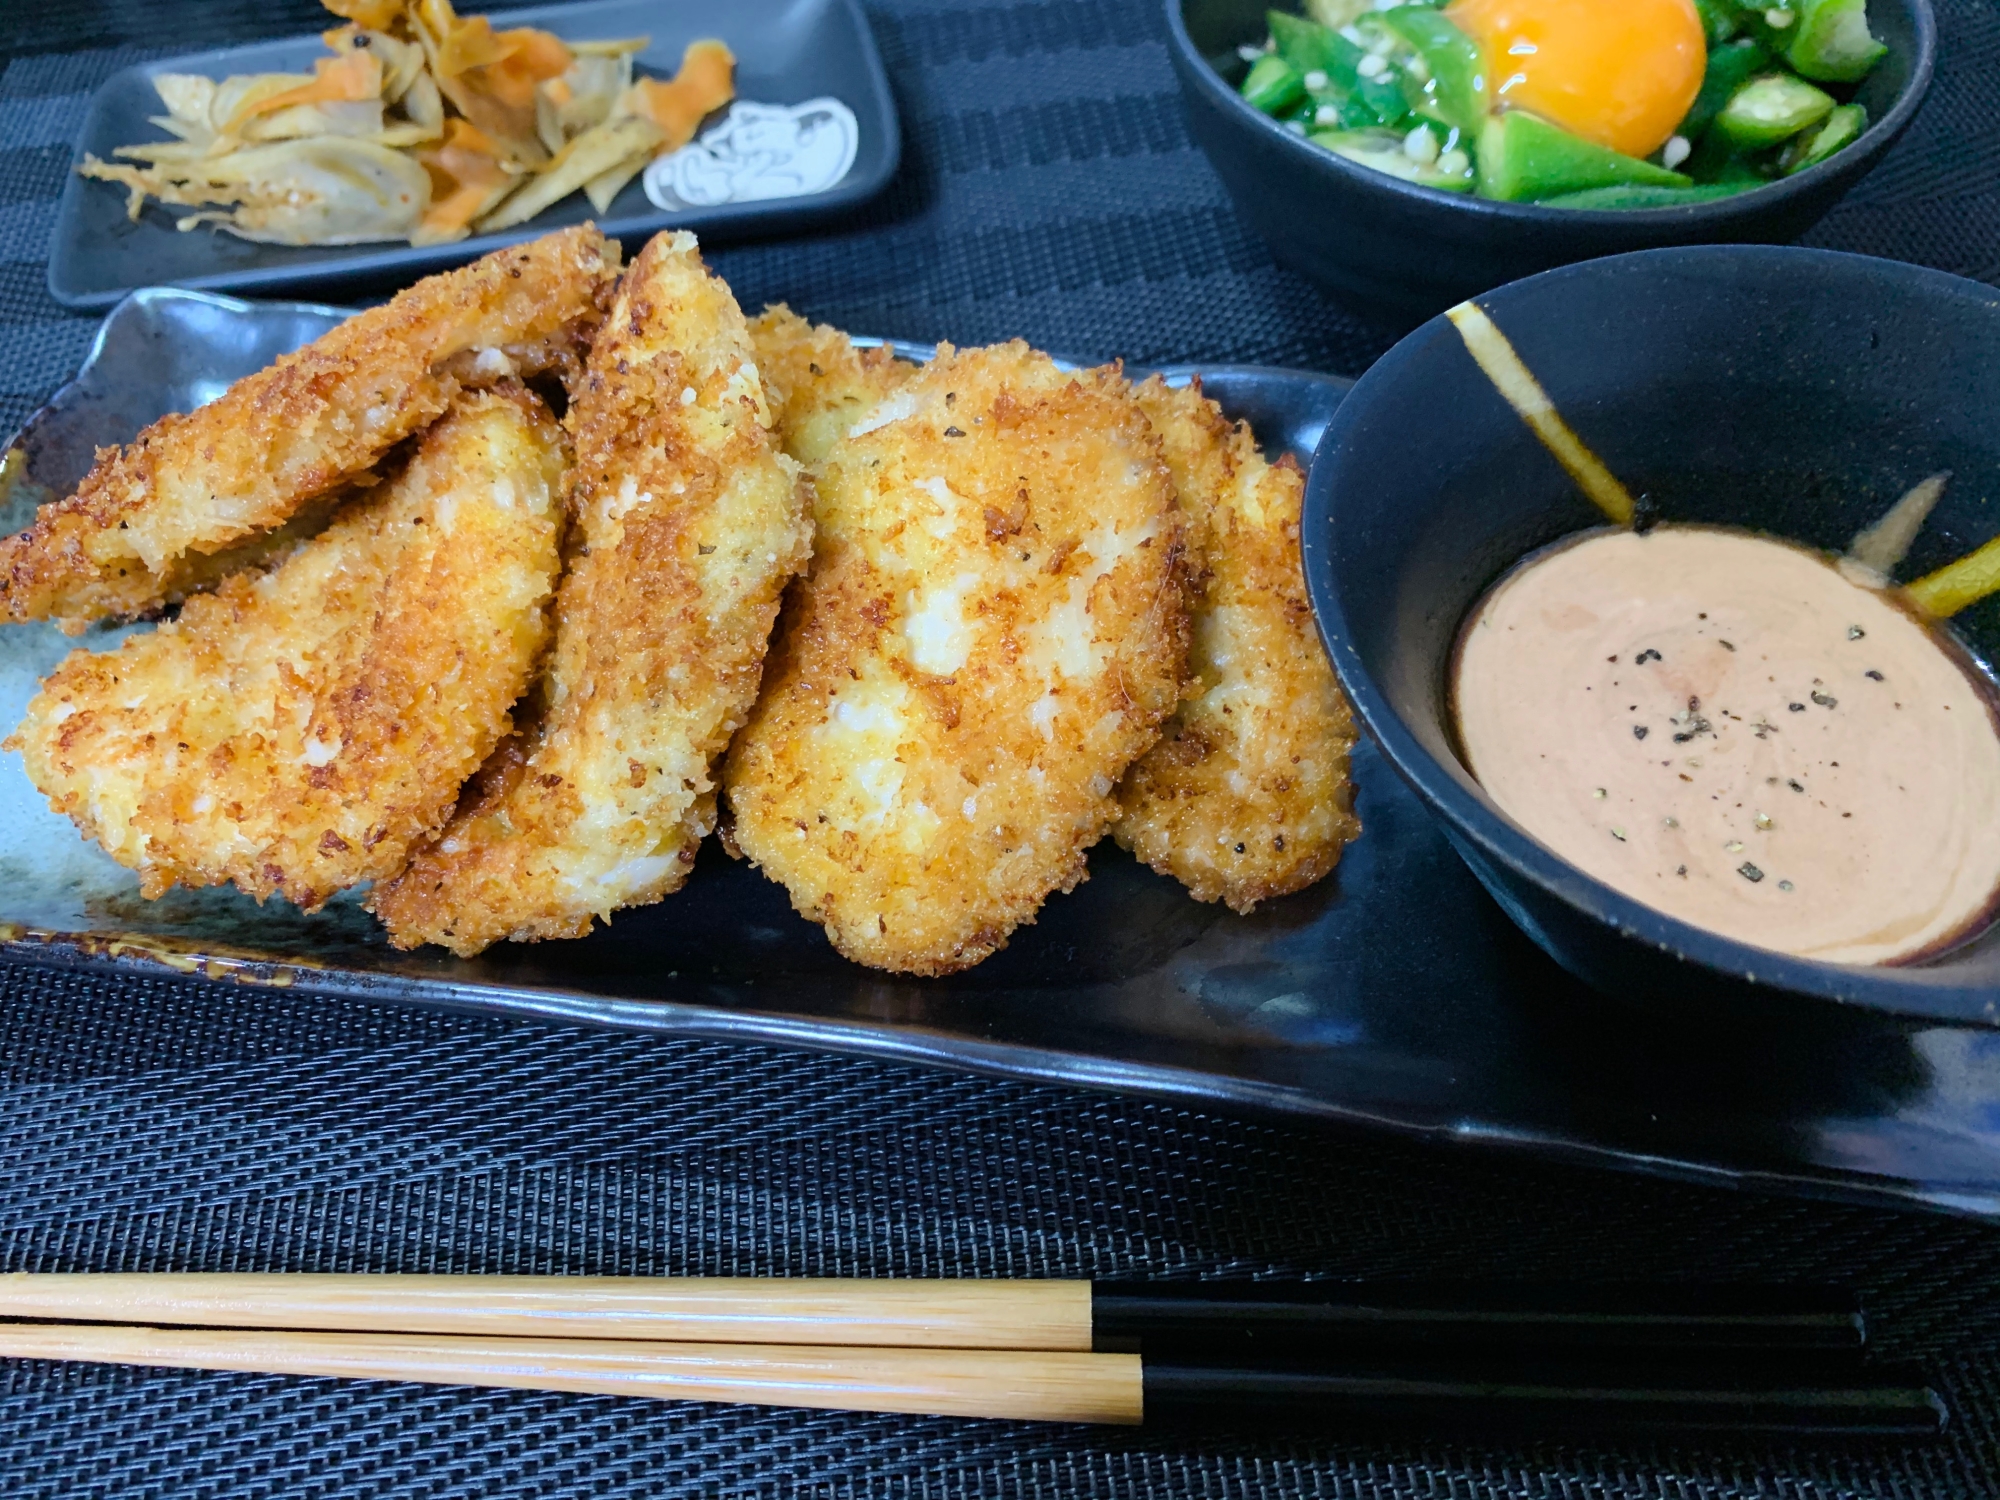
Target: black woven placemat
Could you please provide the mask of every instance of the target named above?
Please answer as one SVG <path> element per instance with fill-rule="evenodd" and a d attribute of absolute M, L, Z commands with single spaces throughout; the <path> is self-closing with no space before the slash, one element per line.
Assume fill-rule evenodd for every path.
<path fill-rule="evenodd" d="M 1263 1496 L 1912 1497 L 2000 1495 L 2000 1230 L 1946 1219 L 1676 1186 L 1380 1137 L 1212 1117 L 1169 1106 L 764 1049 L 584 1032 L 184 981 L 114 980 L 18 967 L 0 974 L 0 1268 L 320 1269 L 906 1275 L 1291 1275 L 1833 1281 L 1863 1291 L 1886 1349 L 1931 1360 L 1959 1418 L 1948 1440 L 1929 1446 L 1460 1443 L 1354 1430 L 1310 1441 L 1150 1434 L 0 1361 L 0 1493 L 9 1496 Z M 878 5 L 869 11 L 905 114 L 907 167 L 888 197 L 832 231 L 713 255 L 747 304 L 778 298 L 859 331 L 967 342 L 1018 334 L 1067 353 L 1273 361 L 1358 372 L 1387 340 L 1269 262 L 1186 139 L 1153 0 Z M 4 0 L 0 34 L 0 429 L 8 428 L 75 367 L 94 324 L 63 315 L 43 290 L 43 247 L 87 91 L 127 60 L 317 27 L 305 0 L 86 4 Z M 1989 0 L 1943 0 L 1944 69 L 1909 139 L 1813 237 L 2000 281 L 2000 14 Z"/>

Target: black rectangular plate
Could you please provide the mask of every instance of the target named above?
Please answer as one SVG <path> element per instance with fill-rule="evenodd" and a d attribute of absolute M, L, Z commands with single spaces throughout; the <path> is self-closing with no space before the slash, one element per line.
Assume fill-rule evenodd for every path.
<path fill-rule="evenodd" d="M 399 955 L 349 899 L 312 918 L 213 889 L 143 902 L 133 879 L 46 809 L 13 755 L 0 756 L 0 935 L 13 959 L 62 965 L 166 967 L 243 982 L 671 1033 L 761 1041 L 879 1056 L 1497 1145 L 1724 1183 L 1752 1183 L 2000 1218 L 2000 1032 L 1902 1025 L 1821 1002 L 1781 998 L 1722 1035 L 1583 990 L 1528 942 L 1479 887 L 1422 807 L 1365 744 L 1353 764 L 1364 831 L 1327 882 L 1244 917 L 1198 903 L 1106 842 L 1093 853 L 1090 878 L 978 969 L 941 981 L 886 976 L 842 961 L 775 885 L 710 844 L 685 891 L 577 942 L 500 946 L 467 963 L 434 950 Z M 344 316 L 340 309 L 155 291 L 133 297 L 108 319 L 84 371 L 35 417 L 18 441 L 30 480 L 61 491 L 88 467 L 93 445 L 123 440 L 162 412 L 193 406 Z M 1210 366 L 1205 387 L 1267 445 L 1306 462 L 1348 382 L 1298 371 Z M 77 644 L 42 626 L 0 628 L 0 721 L 15 722 L 40 675 Z M 0 525 L 25 521 L 25 489 Z M 99 629 L 82 643 L 101 648 L 117 633 Z"/>
<path fill-rule="evenodd" d="M 635 58 L 639 68 L 671 77 L 688 42 L 707 35 L 722 39 L 737 56 L 737 97 L 766 104 L 795 104 L 823 96 L 841 99 L 856 114 L 860 141 L 852 167 L 837 186 L 809 197 L 723 205 L 669 215 L 652 206 L 636 178 L 617 197 L 599 227 L 634 244 L 667 226 L 700 231 L 706 239 L 779 231 L 823 219 L 872 197 L 887 184 L 899 164 L 899 126 L 889 84 L 857 0 L 733 0 L 721 6 L 691 0 L 592 0 L 493 13 L 502 25 L 539 25 L 570 41 L 646 35 L 651 44 Z M 135 223 L 127 218 L 123 188 L 71 174 L 66 180 L 50 248 L 47 283 L 56 301 L 78 309 L 107 309 L 136 288 L 159 285 L 212 289 L 274 291 L 394 278 L 402 282 L 593 216 L 589 202 L 578 193 L 512 230 L 421 248 L 395 243 L 337 247 L 291 247 L 254 243 L 212 228 L 178 231 L 175 214 L 150 204 Z M 270 71 L 309 72 L 313 58 L 330 55 L 316 35 L 183 56 L 128 68 L 109 78 L 90 102 L 78 149 L 110 161 L 116 147 L 167 138 L 147 117 L 164 113 L 151 79 L 162 72 L 191 72 L 216 77 Z"/>

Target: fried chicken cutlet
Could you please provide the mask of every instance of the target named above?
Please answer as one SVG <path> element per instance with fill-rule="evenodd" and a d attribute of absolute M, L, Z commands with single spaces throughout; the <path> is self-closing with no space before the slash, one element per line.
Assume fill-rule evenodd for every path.
<path fill-rule="evenodd" d="M 850 959 L 889 970 L 934 975 L 967 968 L 998 949 L 1053 891 L 1071 889 L 1086 876 L 1085 855 L 1115 816 L 1114 783 L 1151 744 L 1178 697 L 1187 640 L 1180 509 L 1156 439 L 1115 373 L 1067 374 L 1020 342 L 938 356 L 835 443 L 818 472 L 814 566 L 789 603 L 764 693 L 732 748 L 724 778 L 734 841 Z"/>
<path fill-rule="evenodd" d="M 714 765 L 754 700 L 782 591 L 811 555 L 806 485 L 769 436 L 770 417 L 743 317 L 726 285 L 704 269 L 691 234 L 660 235 L 634 261 L 589 357 L 586 379 L 566 418 L 576 444 L 567 495 L 583 544 L 558 592 L 556 639 L 541 718 L 488 766 L 443 834 L 416 855 L 404 875 L 371 893 L 370 905 L 400 947 L 435 941 L 468 956 L 496 941 L 580 936 L 619 907 L 655 902 L 681 886 L 715 817 Z"/>
<path fill-rule="evenodd" d="M 811 325 L 782 304 L 769 307 L 749 324 L 759 370 L 776 415 L 776 431 L 786 454 L 810 468 L 822 462 L 838 439 L 910 379 L 919 369 L 882 348 L 858 349 L 845 333 L 829 325 Z"/>
<path fill-rule="evenodd" d="M 1132 767 L 1118 788 L 1117 841 L 1154 869 L 1180 880 L 1195 897 L 1247 913 L 1263 900 L 1305 888 L 1329 872 L 1361 827 L 1353 814 L 1347 760 L 1356 738 L 1354 722 L 1316 633 L 1304 587 L 1298 538 L 1304 478 L 1289 456 L 1267 465 L 1246 426 L 1228 423 L 1197 386 L 1170 389 L 1155 375 L 1133 392 L 1160 437 L 1203 565 L 1193 609 L 1189 670 L 1194 682 L 1155 746 Z"/>
<path fill-rule="evenodd" d="M 123 448 L 103 450 L 75 494 L 46 506 L 22 532 L 0 540 L 0 619 L 55 619 L 72 632 L 94 618 L 142 616 L 210 581 L 202 559 L 287 522 L 304 504 L 369 471 L 392 447 L 440 416 L 459 387 L 572 363 L 594 329 L 617 269 L 617 248 L 587 224 L 497 252 L 460 269 L 429 277 L 230 387 L 219 399 L 193 412 L 162 417 Z"/>
<path fill-rule="evenodd" d="M 277 893 L 312 911 L 341 889 L 400 870 L 412 842 L 445 821 L 464 782 L 510 727 L 510 708 L 527 686 L 547 637 L 547 608 L 560 566 L 562 433 L 540 400 L 518 386 L 456 396 L 446 415 L 426 431 L 402 474 L 351 501 L 330 527 L 268 572 L 241 572 L 187 603 L 178 618 L 106 652 L 74 651 L 48 678 L 7 747 L 21 750 L 29 777 L 55 808 L 141 877 L 144 895 L 229 881 L 260 900 Z"/>

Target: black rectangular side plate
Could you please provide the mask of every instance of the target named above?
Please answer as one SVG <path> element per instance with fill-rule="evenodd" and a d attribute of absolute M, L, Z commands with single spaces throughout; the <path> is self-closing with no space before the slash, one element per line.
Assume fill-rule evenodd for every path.
<path fill-rule="evenodd" d="M 622 190 L 599 227 L 634 246 L 664 227 L 691 229 L 710 239 L 781 232 L 834 215 L 875 195 L 889 182 L 899 162 L 900 136 L 892 92 L 857 0 L 733 0 L 722 6 L 691 0 L 590 0 L 580 4 L 544 5 L 494 16 L 502 25 L 539 25 L 571 41 L 648 36 L 651 42 L 634 60 L 640 70 L 671 77 L 688 41 L 717 36 L 737 55 L 737 97 L 765 104 L 796 104 L 820 97 L 838 98 L 854 111 L 860 131 L 855 161 L 835 187 L 807 197 L 736 203 L 667 214 L 652 206 L 636 178 Z M 340 286 L 391 278 L 403 282 L 593 216 L 580 192 L 514 229 L 437 246 L 373 245 L 293 247 L 255 243 L 212 228 L 176 229 L 177 214 L 151 204 L 131 221 L 122 187 L 70 174 L 65 183 L 49 253 L 48 284 L 54 299 L 76 309 L 107 309 L 136 288 L 165 285 L 220 290 L 312 290 L 321 296 Z M 169 138 L 148 119 L 163 113 L 152 79 L 159 73 L 188 72 L 216 77 L 263 72 L 310 72 L 313 59 L 330 55 L 316 35 L 178 57 L 128 68 L 110 78 L 91 101 L 77 148 L 109 161 L 120 146 Z"/>

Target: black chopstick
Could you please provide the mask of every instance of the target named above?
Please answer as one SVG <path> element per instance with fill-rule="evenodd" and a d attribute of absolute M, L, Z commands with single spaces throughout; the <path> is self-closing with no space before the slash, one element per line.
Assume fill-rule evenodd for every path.
<path fill-rule="evenodd" d="M 1174 1354 L 1212 1351 L 1233 1355 L 1253 1350 L 1324 1351 L 1422 1346 L 1479 1349 L 1855 1351 L 1866 1345 L 1866 1320 L 1852 1295 L 1824 1288 L 1612 1286 L 1573 1288 L 1426 1283 L 1098 1282 L 1091 1289 L 1094 1347 Z"/>
<path fill-rule="evenodd" d="M 1712 1362 L 1706 1371 L 1466 1368 L 1449 1362 L 1427 1369 L 1404 1363 L 1390 1368 L 1204 1364 L 1184 1364 L 1142 1360 L 1145 1425 L 1157 1427 L 1240 1425 L 1322 1431 L 1382 1423 L 1540 1435 L 1555 1432 L 1653 1432 L 1928 1437 L 1943 1433 L 1948 1423 L 1947 1406 L 1918 1369 L 1902 1365 L 1823 1371 L 1801 1363 L 1788 1368 L 1732 1369 Z"/>

